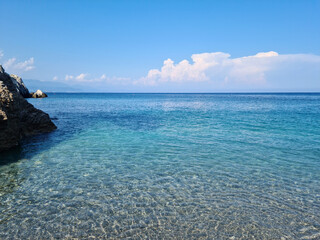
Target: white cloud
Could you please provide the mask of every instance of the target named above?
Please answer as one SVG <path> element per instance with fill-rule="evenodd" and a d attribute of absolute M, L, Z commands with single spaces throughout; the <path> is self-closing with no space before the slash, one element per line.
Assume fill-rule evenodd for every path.
<path fill-rule="evenodd" d="M 253 56 L 258 58 L 261 57 L 268 57 L 279 56 L 279 55 L 278 53 L 273 51 L 268 51 L 270 52 L 262 52 L 258 53 L 255 55 Z"/>
<path fill-rule="evenodd" d="M 9 68 L 14 65 L 15 61 L 16 63 L 16 58 L 12 58 L 8 60 L 3 64 L 6 68 Z"/>
<path fill-rule="evenodd" d="M 195 91 L 236 90 L 265 89 L 307 89 L 311 90 L 320 88 L 320 56 L 309 54 L 279 54 L 273 51 L 268 52 L 261 52 L 254 55 L 232 58 L 230 54 L 221 52 L 194 54 L 191 57 L 191 61 L 183 60 L 177 63 L 170 59 L 165 60 L 161 68 L 149 70 L 146 76 L 135 80 L 123 77 L 110 77 L 105 74 L 93 76 L 87 73 L 80 73 L 72 75 L 66 75 L 65 80 L 72 84 L 85 85 L 100 90 L 114 86 L 125 87 L 120 89 L 141 89 L 165 91 Z"/>
<path fill-rule="evenodd" d="M 84 81 L 88 74 L 82 73 L 76 77 L 76 80 L 83 81 Z"/>
<path fill-rule="evenodd" d="M 66 81 L 74 79 L 74 76 L 72 75 L 66 75 L 65 78 Z"/>
<path fill-rule="evenodd" d="M 101 78 L 88 78 L 89 74 L 84 73 L 80 73 L 80 74 L 76 76 L 67 74 L 65 77 L 65 80 L 75 82 L 96 82 L 101 81 Z"/>
<path fill-rule="evenodd" d="M 234 82 L 237 83 L 255 85 L 262 85 L 266 83 L 266 74 L 271 71 L 279 69 L 284 65 L 295 63 L 320 63 L 320 56 L 305 54 L 295 54 L 281 55 L 273 51 L 268 52 L 262 52 L 255 55 L 236 58 L 231 58 L 230 54 L 221 52 L 194 54 L 191 57 L 192 61 L 191 63 L 187 60 L 183 60 L 176 64 L 170 59 L 165 60 L 161 69 L 151 69 L 146 76 L 134 82 L 135 84 L 154 85 L 158 85 L 165 82 L 173 82 L 177 83 L 188 82 L 195 82 L 212 81 L 221 84 Z"/>
<path fill-rule="evenodd" d="M 131 78 L 123 77 L 109 77 L 105 74 L 103 74 L 99 77 L 93 77 L 89 78 L 90 74 L 84 73 L 82 73 L 76 76 L 67 74 L 65 77 L 65 80 L 70 82 L 71 83 L 77 84 L 82 83 L 82 84 L 86 83 L 90 83 L 94 85 L 104 85 L 108 84 L 115 85 L 131 85 L 132 83 Z"/>
<path fill-rule="evenodd" d="M 15 67 L 19 69 L 21 69 L 25 71 L 28 71 L 34 69 L 34 59 L 33 57 L 23 62 L 21 62 L 17 63 Z"/>
<path fill-rule="evenodd" d="M 29 59 L 22 62 L 17 62 L 17 59 L 15 58 L 11 58 L 6 61 L 3 65 L 7 71 L 25 71 L 29 71 L 35 68 L 34 63 L 34 59 L 33 57 L 29 58 Z"/>
<path fill-rule="evenodd" d="M 65 77 L 65 80 L 69 81 L 78 82 L 91 82 L 100 81 L 100 78 L 93 78 L 95 79 L 88 78 L 89 74 L 84 73 L 80 73 L 80 74 L 76 76 L 67 74 Z"/>
<path fill-rule="evenodd" d="M 55 75 L 53 78 L 54 81 L 57 81 L 58 79 L 57 75 L 56 77 Z"/>
<path fill-rule="evenodd" d="M 0 59 L 4 56 L 3 52 L 4 51 L 0 50 Z"/>

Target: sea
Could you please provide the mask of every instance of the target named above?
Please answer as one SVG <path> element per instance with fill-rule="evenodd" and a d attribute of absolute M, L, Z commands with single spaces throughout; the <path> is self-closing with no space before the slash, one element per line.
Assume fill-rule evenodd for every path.
<path fill-rule="evenodd" d="M 283 239 L 320 239 L 320 93 L 252 93 L 182 94 L 50 93 L 46 99 L 27 99 L 31 104 L 49 114 L 58 128 L 52 133 L 38 135 L 24 139 L 19 147 L 5 153 L 0 153 L 0 239 Z"/>

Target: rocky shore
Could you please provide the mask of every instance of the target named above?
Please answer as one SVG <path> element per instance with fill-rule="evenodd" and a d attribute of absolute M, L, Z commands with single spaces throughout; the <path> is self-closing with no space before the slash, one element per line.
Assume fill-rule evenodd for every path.
<path fill-rule="evenodd" d="M 30 97 L 33 98 L 43 98 L 47 97 L 47 94 L 44 93 L 40 90 L 35 91 L 37 92 L 31 93 L 30 92 Z"/>
<path fill-rule="evenodd" d="M 18 145 L 21 139 L 24 137 L 41 133 L 50 132 L 57 128 L 51 120 L 48 114 L 36 108 L 26 100 L 23 98 L 32 97 L 21 78 L 15 75 L 8 75 L 5 71 L 0 64 L 0 152 L 6 150 Z M 37 91 L 36 97 L 45 94 Z"/>

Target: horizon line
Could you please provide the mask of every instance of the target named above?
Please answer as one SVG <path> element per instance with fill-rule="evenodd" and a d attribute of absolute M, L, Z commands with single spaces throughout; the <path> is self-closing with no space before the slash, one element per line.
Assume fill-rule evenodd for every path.
<path fill-rule="evenodd" d="M 296 91 L 287 91 L 271 92 L 265 91 L 267 92 L 90 92 L 72 91 L 46 91 L 46 93 L 54 93 L 52 94 L 59 93 L 80 93 L 85 94 L 83 93 L 92 94 L 140 94 L 320 94 L 320 91 L 300 91 L 302 92 Z"/>

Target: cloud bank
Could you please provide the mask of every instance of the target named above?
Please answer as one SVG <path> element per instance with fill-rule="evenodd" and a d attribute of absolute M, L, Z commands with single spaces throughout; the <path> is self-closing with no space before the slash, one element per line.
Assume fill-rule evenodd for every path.
<path fill-rule="evenodd" d="M 150 69 L 146 76 L 136 79 L 121 77 L 110 77 L 105 74 L 93 77 L 87 73 L 69 74 L 65 75 L 65 80 L 73 84 L 86 84 L 90 83 L 90 87 L 97 89 L 97 91 L 110 91 L 110 89 L 117 89 L 114 91 L 170 92 L 174 91 L 191 92 L 195 91 L 203 92 L 226 91 L 271 91 L 275 90 L 288 91 L 320 91 L 320 56 L 311 54 L 280 54 L 274 51 L 261 52 L 254 55 L 234 58 L 228 53 L 220 52 L 193 54 L 190 60 L 185 59 L 177 63 L 170 59 L 165 60 L 159 69 Z"/>
<path fill-rule="evenodd" d="M 160 68 L 150 69 L 144 77 L 134 79 L 127 77 L 108 76 L 107 74 L 103 74 L 97 75 L 84 72 L 80 73 L 57 73 L 50 78 L 55 81 L 67 83 L 68 85 L 82 87 L 86 89 L 90 87 L 91 91 L 162 92 L 204 92 L 227 91 L 316 91 L 320 91 L 320 56 L 311 54 L 280 54 L 274 51 L 261 52 L 254 55 L 234 58 L 228 53 L 220 52 L 212 52 L 196 54 L 191 55 L 191 60 L 185 59 L 176 63 L 169 58 L 165 60 Z M 3 51 L 0 50 L 0 61 L 8 73 L 9 72 L 19 74 L 35 69 L 33 56 L 25 61 L 19 61 L 15 58 L 4 59 Z"/>
<path fill-rule="evenodd" d="M 308 54 L 291 54 L 281 55 L 273 51 L 268 52 L 262 52 L 255 55 L 236 58 L 231 58 L 231 54 L 220 52 L 193 54 L 191 57 L 192 61 L 185 60 L 175 63 L 169 58 L 163 62 L 163 66 L 159 69 L 151 69 L 146 76 L 134 82 L 136 84 L 156 86 L 166 83 L 180 83 L 195 82 L 193 83 L 209 82 L 218 86 L 229 85 L 241 85 L 262 86 L 268 84 L 268 74 L 282 71 L 282 77 L 285 71 L 289 75 L 296 70 L 297 65 L 303 68 L 314 71 L 316 76 L 320 77 L 320 56 Z"/>

